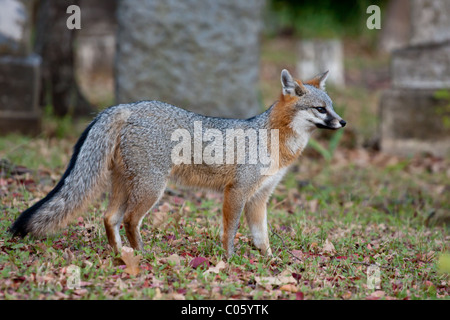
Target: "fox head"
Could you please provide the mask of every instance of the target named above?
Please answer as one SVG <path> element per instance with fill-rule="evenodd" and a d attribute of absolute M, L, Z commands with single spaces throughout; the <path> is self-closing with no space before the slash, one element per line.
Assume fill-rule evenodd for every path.
<path fill-rule="evenodd" d="M 293 117 L 291 124 L 292 128 L 296 131 L 308 128 L 312 129 L 317 128 L 333 129 L 334 130 L 344 127 L 347 123 L 333 110 L 332 101 L 325 91 L 325 85 L 328 75 L 328 71 L 322 74 L 318 75 L 312 79 L 303 83 L 299 80 L 294 79 L 285 68 L 281 73 L 282 94 L 280 99 L 290 111 Z"/>

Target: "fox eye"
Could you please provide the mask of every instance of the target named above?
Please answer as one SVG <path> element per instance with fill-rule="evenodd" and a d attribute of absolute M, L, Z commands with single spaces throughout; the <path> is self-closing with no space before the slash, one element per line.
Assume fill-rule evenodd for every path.
<path fill-rule="evenodd" d="M 321 107 L 317 107 L 316 110 L 320 113 L 325 114 L 327 112 L 326 109 L 327 108 Z"/>

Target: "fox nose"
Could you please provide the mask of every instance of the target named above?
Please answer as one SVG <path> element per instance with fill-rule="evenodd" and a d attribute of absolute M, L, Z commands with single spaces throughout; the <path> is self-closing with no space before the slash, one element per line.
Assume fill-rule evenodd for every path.
<path fill-rule="evenodd" d="M 339 122 L 343 128 L 344 127 L 346 126 L 346 121 L 344 120 L 340 120 Z"/>

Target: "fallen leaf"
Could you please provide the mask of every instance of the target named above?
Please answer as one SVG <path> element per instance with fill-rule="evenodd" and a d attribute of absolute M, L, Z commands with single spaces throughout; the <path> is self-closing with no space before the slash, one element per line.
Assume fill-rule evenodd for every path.
<path fill-rule="evenodd" d="M 257 276 L 255 277 L 255 281 L 259 284 L 263 286 L 268 284 L 271 285 L 277 285 L 292 284 L 296 284 L 297 282 L 295 278 L 291 276 L 280 276 L 282 275 L 275 277 L 261 277 Z"/>
<path fill-rule="evenodd" d="M 166 299 L 179 300 L 185 300 L 185 296 L 181 294 L 177 293 L 173 293 L 168 295 L 167 294 Z"/>
<path fill-rule="evenodd" d="M 352 295 L 353 294 L 349 291 L 345 293 L 342 295 L 342 297 L 345 301 L 346 300 L 350 299 Z"/>
<path fill-rule="evenodd" d="M 155 300 L 159 300 L 162 299 L 162 294 L 160 288 L 156 288 L 155 290 L 155 294 L 154 298 Z"/>
<path fill-rule="evenodd" d="M 124 282 L 119 278 L 118 278 L 115 283 L 115 286 L 119 288 L 119 290 L 124 290 L 128 288 L 128 287 L 125 282 Z"/>
<path fill-rule="evenodd" d="M 61 292 L 57 291 L 56 290 L 55 295 L 62 299 L 69 299 L 69 296 Z"/>
<path fill-rule="evenodd" d="M 282 286 L 281 285 L 280 290 L 283 291 L 295 293 L 298 291 L 296 286 L 292 284 L 287 284 Z"/>
<path fill-rule="evenodd" d="M 132 248 L 128 247 L 122 247 L 122 252 L 121 257 L 124 262 L 125 262 L 126 266 L 125 270 L 124 271 L 131 275 L 135 276 L 139 274 L 140 270 L 139 265 L 140 259 L 143 258 L 139 255 L 134 257 L 134 251 Z"/>
<path fill-rule="evenodd" d="M 298 284 L 302 277 L 302 275 L 298 273 L 292 273 L 292 277 L 297 281 L 297 285 Z"/>
<path fill-rule="evenodd" d="M 167 202 L 165 202 L 160 206 L 159 206 L 158 210 L 161 212 L 167 213 L 168 212 L 172 210 L 172 206 Z"/>
<path fill-rule="evenodd" d="M 166 212 L 158 211 L 152 213 L 152 227 L 154 228 L 158 228 L 162 226 L 168 219 L 168 215 Z"/>
<path fill-rule="evenodd" d="M 310 212 L 316 212 L 318 208 L 318 199 L 315 199 L 308 201 L 307 204 L 308 207 Z"/>
<path fill-rule="evenodd" d="M 77 295 L 82 296 L 87 294 L 88 292 L 88 290 L 86 289 L 77 289 L 73 291 L 75 292 L 74 293 Z"/>
<path fill-rule="evenodd" d="M 385 292 L 381 290 L 377 290 L 376 292 L 375 290 L 372 294 L 365 298 L 368 300 L 377 300 L 384 297 L 385 296 Z"/>
<path fill-rule="evenodd" d="M 304 293 L 299 291 L 297 292 L 296 293 L 296 300 L 304 300 Z"/>
<path fill-rule="evenodd" d="M 207 259 L 203 257 L 195 257 L 190 261 L 189 265 L 195 269 L 201 266 L 204 266 L 209 267 L 209 263 L 208 259 Z"/>
<path fill-rule="evenodd" d="M 181 260 L 180 256 L 176 254 L 173 254 L 167 258 L 167 262 L 170 262 L 174 264 L 175 265 L 180 265 Z"/>
<path fill-rule="evenodd" d="M 83 262 L 83 268 L 90 269 L 93 265 L 93 263 L 91 261 L 85 260 Z"/>
<path fill-rule="evenodd" d="M 302 260 L 304 255 L 303 256 L 303 252 L 300 250 L 292 250 L 291 252 L 293 256 L 294 256 L 298 259 Z"/>
<path fill-rule="evenodd" d="M 66 248 L 63 253 L 63 257 L 66 261 L 70 263 L 70 262 L 74 260 L 74 256 L 72 252 L 71 252 L 69 248 Z"/>
<path fill-rule="evenodd" d="M 221 261 L 218 262 L 215 267 L 211 267 L 204 273 L 214 273 L 218 274 L 220 271 L 221 270 L 225 268 L 226 266 L 225 262 L 221 260 Z"/>
<path fill-rule="evenodd" d="M 327 238 L 325 242 L 325 243 L 322 249 L 323 252 L 326 253 L 332 254 L 336 253 L 336 251 L 334 246 Z"/>

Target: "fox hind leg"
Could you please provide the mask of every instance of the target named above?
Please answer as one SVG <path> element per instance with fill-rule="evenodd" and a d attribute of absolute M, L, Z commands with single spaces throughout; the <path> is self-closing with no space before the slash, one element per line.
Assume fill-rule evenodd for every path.
<path fill-rule="evenodd" d="M 112 185 L 111 194 L 109 202 L 108 207 L 104 215 L 104 223 L 107 237 L 110 245 L 113 249 L 116 254 L 119 254 L 122 246 L 119 230 L 124 216 L 127 205 L 128 194 L 126 189 L 123 188 L 123 179 L 115 167 L 112 173 Z"/>
<path fill-rule="evenodd" d="M 146 193 L 140 192 L 140 197 L 136 198 L 129 202 L 124 217 L 124 224 L 127 237 L 132 248 L 136 250 L 143 250 L 143 245 L 142 238 L 140 234 L 140 227 L 143 220 L 148 211 L 152 209 L 154 205 L 158 202 L 162 195 L 165 189 L 166 183 L 165 182 L 162 184 L 153 184 L 151 190 L 143 189 Z M 134 190 L 134 192 L 139 192 L 139 187 Z"/>
<path fill-rule="evenodd" d="M 104 216 L 104 223 L 107 237 L 110 245 L 113 249 L 116 254 L 120 253 L 121 248 L 122 244 L 119 232 L 120 227 L 126 208 L 126 203 L 120 204 L 115 203 L 111 204 L 111 201 L 116 201 L 110 199 L 110 203 L 106 212 Z"/>

